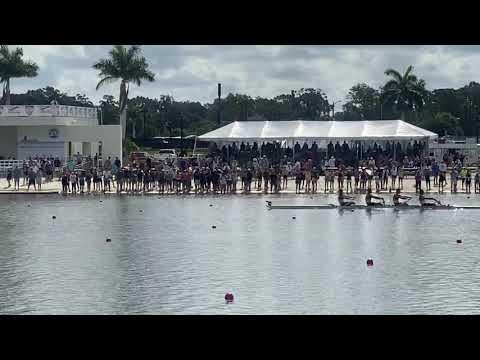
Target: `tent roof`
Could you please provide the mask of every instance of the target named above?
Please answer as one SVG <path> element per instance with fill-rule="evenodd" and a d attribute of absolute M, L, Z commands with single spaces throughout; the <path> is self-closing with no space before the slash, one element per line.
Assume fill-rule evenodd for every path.
<path fill-rule="evenodd" d="M 307 121 L 298 120 L 294 121 L 236 121 L 198 137 L 199 140 L 210 141 L 224 141 L 257 140 L 269 139 L 274 140 L 297 139 L 314 139 L 371 140 L 404 140 L 424 138 L 436 138 L 437 134 L 400 120 L 375 120 L 353 121 Z"/>

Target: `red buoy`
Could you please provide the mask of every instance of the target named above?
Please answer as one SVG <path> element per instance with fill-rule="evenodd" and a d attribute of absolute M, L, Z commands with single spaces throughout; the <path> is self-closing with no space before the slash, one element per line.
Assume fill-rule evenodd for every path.
<path fill-rule="evenodd" d="M 233 294 L 229 293 L 226 293 L 225 296 L 225 300 L 228 302 L 233 302 L 234 298 Z"/>
<path fill-rule="evenodd" d="M 367 262 L 367 266 L 373 266 L 373 260 L 372 259 L 368 259 Z"/>

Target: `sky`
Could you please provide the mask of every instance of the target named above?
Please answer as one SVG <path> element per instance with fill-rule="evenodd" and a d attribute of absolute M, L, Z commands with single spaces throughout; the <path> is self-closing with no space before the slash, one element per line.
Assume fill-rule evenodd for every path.
<path fill-rule="evenodd" d="M 198 101 L 202 103 L 212 102 L 217 96 L 217 84 L 222 83 L 222 98 L 231 92 L 271 98 L 280 94 L 289 94 L 291 90 L 303 88 L 321 88 L 326 94 L 329 101 L 345 101 L 349 88 L 361 81 L 377 88 L 387 80 L 384 71 L 390 67 L 403 72 L 409 64 L 414 66 L 415 75 L 425 80 L 429 89 L 444 88 L 458 88 L 472 81 L 480 82 L 480 46 L 436 46 L 414 45 L 410 46 L 356 45 L 352 46 L 314 45 L 291 45 L 273 46 L 238 45 L 152 46 L 142 46 L 142 52 L 156 76 L 156 82 L 145 83 L 140 87 L 130 85 L 130 97 L 141 96 L 157 98 L 161 95 L 171 95 L 176 100 Z M 95 88 L 99 79 L 97 71 L 92 68 L 93 63 L 99 59 L 107 57 L 111 46 L 99 45 L 20 45 L 24 50 L 24 58 L 35 61 L 39 66 L 39 75 L 35 78 L 11 79 L 11 93 L 19 93 L 27 90 L 52 86 L 70 95 L 85 94 L 96 104 L 106 93 L 118 97 L 119 83 L 106 86 L 96 92 Z"/>

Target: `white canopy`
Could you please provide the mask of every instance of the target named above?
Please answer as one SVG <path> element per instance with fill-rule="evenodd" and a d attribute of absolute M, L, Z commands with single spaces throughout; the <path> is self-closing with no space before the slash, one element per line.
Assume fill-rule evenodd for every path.
<path fill-rule="evenodd" d="M 405 122 L 401 120 L 375 120 L 353 121 L 236 121 L 220 128 L 199 136 L 198 139 L 205 141 L 225 141 L 291 140 L 299 139 L 310 140 L 316 139 L 321 140 L 328 140 L 332 139 L 343 140 L 406 140 L 415 139 L 436 138 L 437 134 Z"/>

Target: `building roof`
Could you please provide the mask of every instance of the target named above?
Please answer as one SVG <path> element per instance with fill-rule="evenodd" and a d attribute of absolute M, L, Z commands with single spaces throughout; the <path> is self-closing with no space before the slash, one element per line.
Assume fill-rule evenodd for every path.
<path fill-rule="evenodd" d="M 0 105 L 0 126 L 35 126 L 46 125 L 51 126 L 66 125 L 93 126 L 98 124 L 97 115 L 97 109 L 93 107 L 81 107 L 58 105 Z"/>
<path fill-rule="evenodd" d="M 437 134 L 400 120 L 374 120 L 352 121 L 308 121 L 296 120 L 294 121 L 236 121 L 198 137 L 199 140 L 210 141 L 218 141 L 267 140 L 310 139 L 327 140 L 331 139 L 346 140 L 403 140 L 427 138 L 436 138 Z"/>

